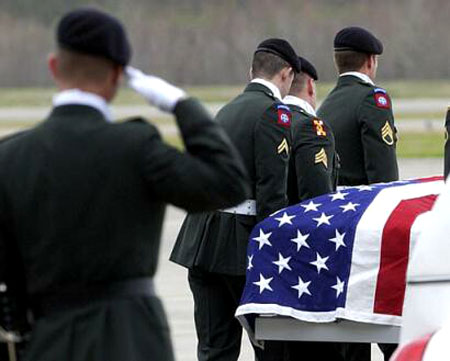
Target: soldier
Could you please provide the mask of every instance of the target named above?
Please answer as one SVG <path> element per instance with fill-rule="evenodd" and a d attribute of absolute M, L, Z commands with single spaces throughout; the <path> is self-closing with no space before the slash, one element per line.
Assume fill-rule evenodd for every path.
<path fill-rule="evenodd" d="M 378 87 L 374 84 L 378 63 L 378 57 L 383 51 L 383 45 L 375 36 L 365 29 L 358 27 L 347 27 L 337 33 L 334 40 L 334 59 L 339 75 L 338 83 L 326 98 L 318 110 L 318 115 L 329 122 L 335 135 L 336 145 L 336 150 L 340 158 L 340 165 L 338 180 L 338 185 L 349 186 L 393 181 L 398 180 L 398 169 L 396 155 L 396 145 L 397 139 L 390 97 L 384 89 Z M 370 360 L 370 344 L 343 344 L 343 356 L 347 361 L 354 360 L 361 361 Z M 397 345 L 380 345 L 387 361 Z"/>
<path fill-rule="evenodd" d="M 280 101 L 288 93 L 295 73 L 300 71 L 300 64 L 296 53 L 287 41 L 280 39 L 268 39 L 259 44 L 254 54 L 250 73 L 252 80 L 242 93 L 221 109 L 216 119 L 225 129 L 241 155 L 251 180 L 252 197 L 236 207 L 228 208 L 218 212 L 202 214 L 190 214 L 186 217 L 171 255 L 171 260 L 189 269 L 188 278 L 195 305 L 195 321 L 198 340 L 198 357 L 199 361 L 228 360 L 237 360 L 240 352 L 242 328 L 234 316 L 244 286 L 247 263 L 246 253 L 249 234 L 256 223 L 280 208 L 287 206 L 287 178 L 291 139 L 291 114 L 289 108 Z"/>
<path fill-rule="evenodd" d="M 17 269 L 23 272 L 26 290 L 35 319 L 26 358 L 33 361 L 84 360 L 112 361 L 174 360 L 166 318 L 159 298 L 155 295 L 152 279 L 155 273 L 165 204 L 170 203 L 193 212 L 228 207 L 243 201 L 248 195 L 247 176 L 238 154 L 223 131 L 196 100 L 188 98 L 184 92 L 161 79 L 145 75 L 136 69 L 128 69 L 129 85 L 162 110 L 174 113 L 184 139 L 186 152 L 181 152 L 163 142 L 156 128 L 139 117 L 117 125 L 112 123 L 108 104 L 116 95 L 125 66 L 129 63 L 131 53 L 126 34 L 118 20 L 100 11 L 86 8 L 73 11 L 65 15 L 59 23 L 57 32 L 58 50 L 49 57 L 49 69 L 60 92 L 53 97 L 53 110 L 46 120 L 21 136 L 0 144 L 0 249 L 9 249 L 17 261 L 12 269 L 1 266 L 0 280 L 9 280 Z"/>
<path fill-rule="evenodd" d="M 450 172 L 450 143 L 449 139 L 450 121 L 450 105 L 447 110 L 446 118 L 445 123 L 445 136 L 446 140 L 445 144 L 444 165 L 444 175 L 445 179 L 447 178 Z"/>
<path fill-rule="evenodd" d="M 300 57 L 302 71 L 295 76 L 288 96 L 283 99 L 284 103 L 288 105 L 292 113 L 292 150 L 289 174 L 288 193 L 289 203 L 292 204 L 336 190 L 338 162 L 335 150 L 335 142 L 333 133 L 326 120 L 318 118 L 315 111 L 316 101 L 316 87 L 315 83 L 318 79 L 317 70 L 307 59 Z"/>
<path fill-rule="evenodd" d="M 336 139 L 336 150 L 340 157 L 341 164 L 338 181 L 338 185 L 357 185 L 398 180 L 398 169 L 396 155 L 396 131 L 390 98 L 385 90 L 374 85 L 378 61 L 377 55 L 383 53 L 383 45 L 377 38 L 365 29 L 357 27 L 347 27 L 338 32 L 334 41 L 334 57 L 336 66 L 339 73 L 339 79 L 336 87 L 332 90 L 318 110 L 318 115 L 322 118 L 327 120 L 332 128 Z"/>

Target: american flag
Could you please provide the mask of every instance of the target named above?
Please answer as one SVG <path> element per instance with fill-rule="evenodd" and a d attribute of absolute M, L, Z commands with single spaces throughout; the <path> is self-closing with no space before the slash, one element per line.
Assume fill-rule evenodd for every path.
<path fill-rule="evenodd" d="M 271 314 L 289 316 L 303 321 L 316 322 L 330 322 L 341 319 L 388 325 L 400 325 L 402 308 L 406 285 L 405 279 L 409 256 L 419 232 L 428 219 L 427 214 L 444 184 L 442 176 L 346 188 L 333 193 L 324 195 L 281 210 L 262 221 L 254 228 L 249 239 L 246 284 L 236 316 L 248 330 L 257 314 Z"/>

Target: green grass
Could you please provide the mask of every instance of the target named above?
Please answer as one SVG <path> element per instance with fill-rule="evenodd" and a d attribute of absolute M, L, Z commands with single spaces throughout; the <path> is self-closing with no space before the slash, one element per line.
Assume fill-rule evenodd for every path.
<path fill-rule="evenodd" d="M 401 133 L 397 145 L 397 156 L 400 158 L 430 158 L 443 157 L 444 153 L 444 145 L 445 143 L 444 132 L 409 132 L 407 133 Z"/>
<path fill-rule="evenodd" d="M 447 98 L 450 93 L 450 80 L 402 81 L 387 81 L 379 80 L 378 84 L 387 89 L 392 98 Z M 0 88 L 0 107 L 17 107 L 48 106 L 55 91 L 52 87 L 41 88 L 37 87 L 31 87 L 29 88 Z M 205 102 L 227 102 L 242 91 L 245 86 L 245 84 L 230 86 L 183 86 L 189 94 L 198 98 Z M 132 104 L 146 104 L 141 96 L 137 94 L 129 88 L 123 86 L 113 104 L 123 105 Z M 318 98 L 323 99 L 334 86 L 334 82 L 318 82 L 317 86 Z"/>
<path fill-rule="evenodd" d="M 444 151 L 444 145 L 445 141 L 443 132 L 415 133 L 410 132 L 406 133 L 402 133 L 397 144 L 397 154 L 398 158 L 436 158 L 443 157 Z M 180 149 L 183 149 L 183 141 L 177 136 L 170 135 L 172 136 L 163 137 L 168 143 Z"/>

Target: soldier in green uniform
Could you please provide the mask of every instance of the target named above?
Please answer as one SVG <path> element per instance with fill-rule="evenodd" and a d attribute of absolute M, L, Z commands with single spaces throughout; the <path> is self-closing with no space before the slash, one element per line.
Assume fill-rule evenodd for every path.
<path fill-rule="evenodd" d="M 287 179 L 291 140 L 291 114 L 289 108 L 280 101 L 288 93 L 295 73 L 300 71 L 300 63 L 295 52 L 287 41 L 280 39 L 268 39 L 259 44 L 254 54 L 250 73 L 252 80 L 242 93 L 221 109 L 216 119 L 224 128 L 241 155 L 250 177 L 251 187 L 251 197 L 240 205 L 213 213 L 189 214 L 184 221 L 171 256 L 171 260 L 189 269 L 188 278 L 195 305 L 195 321 L 198 340 L 198 357 L 199 361 L 237 360 L 240 352 L 242 328 L 234 316 L 245 282 L 247 263 L 246 253 L 249 234 L 256 223 L 275 211 L 288 205 L 287 193 Z"/>
<path fill-rule="evenodd" d="M 27 132 L 0 144 L 0 281 L 11 285 L 21 274 L 31 309 L 35 318 L 25 359 L 36 361 L 126 361 L 170 361 L 174 359 L 167 322 L 162 305 L 154 290 L 152 279 L 156 271 L 160 238 L 166 202 L 193 212 L 206 211 L 232 206 L 246 199 L 249 191 L 246 172 L 236 150 L 221 127 L 214 122 L 198 101 L 188 98 L 184 92 L 159 78 L 146 75 L 136 69 L 128 68 L 129 85 L 153 104 L 175 115 L 186 146 L 186 152 L 181 152 L 163 142 L 156 127 L 139 118 L 120 123 L 112 123 L 108 104 L 114 97 L 131 54 L 126 34 L 118 20 L 101 11 L 86 8 L 71 11 L 59 22 L 57 34 L 58 50 L 49 57 L 49 68 L 60 91 L 53 97 L 53 108 L 46 120 Z"/>
<path fill-rule="evenodd" d="M 347 27 L 337 33 L 334 40 L 334 59 L 339 75 L 338 83 L 326 98 L 318 110 L 318 115 L 328 121 L 334 133 L 336 142 L 336 150 L 340 158 L 340 167 L 338 181 L 338 185 L 347 186 L 369 184 L 379 182 L 388 182 L 398 180 L 398 168 L 396 156 L 396 145 L 397 139 L 391 101 L 386 91 L 374 84 L 378 63 L 378 55 L 383 53 L 383 46 L 380 40 L 367 30 L 359 27 Z M 371 358 L 370 344 L 343 344 L 343 352 L 345 360 L 365 361 Z M 379 344 L 387 361 L 390 357 L 396 346 Z"/>
<path fill-rule="evenodd" d="M 450 143 L 449 139 L 450 123 L 450 105 L 447 110 L 445 124 L 445 136 L 446 140 L 445 144 L 444 165 L 444 177 L 447 178 L 450 172 Z"/>
<path fill-rule="evenodd" d="M 334 191 L 336 187 L 338 166 L 338 158 L 336 154 L 334 135 L 326 120 L 318 118 L 315 111 L 316 103 L 316 88 L 315 83 L 318 79 L 317 70 L 307 59 L 300 57 L 302 70 L 294 78 L 289 94 L 282 100 L 292 111 L 292 146 L 288 186 L 288 196 L 290 205 L 304 200 Z"/>
<path fill-rule="evenodd" d="M 318 115 L 328 121 L 334 133 L 336 141 L 336 150 L 340 157 L 341 165 L 338 181 L 338 185 L 357 185 L 398 180 L 398 169 L 396 155 L 396 131 L 390 98 L 386 91 L 374 84 L 378 61 L 377 55 L 383 52 L 382 43 L 373 35 L 365 29 L 357 27 L 347 27 L 338 32 L 334 41 L 334 56 L 339 76 L 338 83 L 326 98 L 318 110 Z"/>

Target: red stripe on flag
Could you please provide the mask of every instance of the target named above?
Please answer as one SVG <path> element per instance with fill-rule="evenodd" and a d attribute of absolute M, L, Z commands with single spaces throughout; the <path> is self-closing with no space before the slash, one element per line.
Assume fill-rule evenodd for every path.
<path fill-rule="evenodd" d="M 417 180 L 421 182 L 421 183 L 428 182 L 439 181 L 443 181 L 444 179 L 444 177 L 442 176 L 432 176 L 430 177 L 418 178 Z"/>
<path fill-rule="evenodd" d="M 430 195 L 401 201 L 391 214 L 386 223 L 383 231 L 381 247 L 381 252 L 380 269 L 378 275 L 375 296 L 374 312 L 384 314 L 401 316 L 402 312 L 403 303 L 406 285 L 406 274 L 409 255 L 410 233 L 411 227 L 415 220 L 420 214 L 430 210 L 435 202 L 437 195 Z"/>

